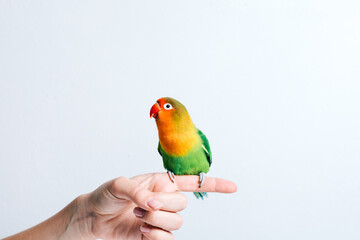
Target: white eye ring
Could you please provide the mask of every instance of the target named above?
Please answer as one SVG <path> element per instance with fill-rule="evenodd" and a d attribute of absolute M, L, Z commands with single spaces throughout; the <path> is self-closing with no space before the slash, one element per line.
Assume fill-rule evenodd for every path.
<path fill-rule="evenodd" d="M 169 110 L 173 108 L 171 104 L 169 103 L 165 103 L 163 106 L 165 110 Z"/>

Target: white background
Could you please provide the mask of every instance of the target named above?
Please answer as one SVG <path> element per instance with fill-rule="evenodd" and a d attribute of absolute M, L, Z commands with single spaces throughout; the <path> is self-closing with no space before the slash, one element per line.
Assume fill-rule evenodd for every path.
<path fill-rule="evenodd" d="M 197 200 L 189 193 L 189 207 L 183 212 L 184 225 L 176 234 L 177 239 L 238 239 L 251 240 L 344 239 L 351 240 L 360 239 L 360 6 L 359 1 L 288 1 L 232 0 L 226 1 L 194 0 L 76 1 L 35 1 L 1 0 L 0 8 L 0 237 L 4 237 L 39 223 L 58 211 L 79 195 L 93 190 L 107 180 L 123 175 L 129 177 L 143 173 L 164 171 L 161 159 L 157 152 L 157 131 L 153 119 L 149 120 L 149 109 L 158 97 L 170 96 L 180 100 L 188 109 L 195 123 L 209 138 L 213 153 L 213 165 L 209 175 L 234 180 L 238 185 L 238 192 L 232 195 L 212 194 L 204 201 Z"/>

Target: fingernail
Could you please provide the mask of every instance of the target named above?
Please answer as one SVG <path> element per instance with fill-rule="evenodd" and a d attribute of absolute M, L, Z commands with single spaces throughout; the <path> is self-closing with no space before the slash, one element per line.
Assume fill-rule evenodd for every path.
<path fill-rule="evenodd" d="M 139 208 L 134 208 L 133 212 L 135 215 L 135 216 L 140 218 L 144 217 L 145 213 L 145 211 L 143 209 Z"/>
<path fill-rule="evenodd" d="M 160 201 L 153 198 L 147 201 L 147 205 L 154 210 L 156 210 L 161 209 L 159 208 L 163 205 L 161 201 L 160 203 Z"/>
<path fill-rule="evenodd" d="M 140 225 L 140 231 L 144 233 L 148 233 L 152 230 L 151 229 L 150 227 L 146 225 L 142 225 L 141 227 Z"/>

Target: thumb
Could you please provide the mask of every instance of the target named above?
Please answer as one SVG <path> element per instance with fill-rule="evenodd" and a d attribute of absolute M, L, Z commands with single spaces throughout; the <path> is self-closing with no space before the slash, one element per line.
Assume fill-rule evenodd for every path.
<path fill-rule="evenodd" d="M 116 198 L 121 200 L 125 199 L 133 201 L 138 207 L 148 210 L 156 210 L 160 209 L 163 204 L 157 197 L 157 194 L 141 186 L 134 181 L 125 177 L 119 177 L 110 182 L 107 188 L 110 193 Z"/>

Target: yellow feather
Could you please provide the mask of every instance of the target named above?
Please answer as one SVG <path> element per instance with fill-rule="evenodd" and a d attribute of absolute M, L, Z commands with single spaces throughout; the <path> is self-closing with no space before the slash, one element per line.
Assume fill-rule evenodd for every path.
<path fill-rule="evenodd" d="M 196 144 L 200 144 L 200 139 L 199 135 L 194 132 L 194 130 L 190 130 L 183 132 L 179 132 L 175 130 L 172 130 L 172 132 L 169 128 L 168 130 L 164 132 L 160 130 L 159 131 L 159 137 L 160 143 L 164 151 L 168 154 L 178 156 L 183 156 L 187 154 L 189 150 L 191 150 Z"/>

